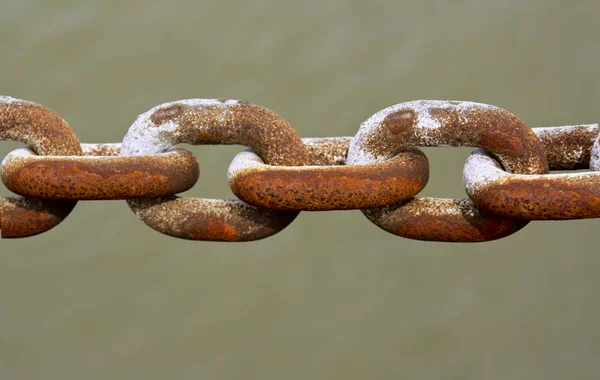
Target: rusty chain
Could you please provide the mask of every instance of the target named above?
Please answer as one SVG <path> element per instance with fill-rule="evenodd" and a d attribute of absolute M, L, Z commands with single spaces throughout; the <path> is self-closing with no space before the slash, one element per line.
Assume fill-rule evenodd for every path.
<path fill-rule="evenodd" d="M 161 104 L 138 116 L 120 144 L 81 144 L 68 124 L 53 111 L 39 104 L 0 95 L 0 140 L 17 140 L 30 146 L 9 152 L 0 165 L 2 180 L 7 188 L 20 196 L 0 197 L 0 231 L 3 238 L 28 237 L 47 231 L 66 218 L 79 200 L 104 200 L 125 199 L 134 213 L 149 226 L 163 234 L 186 239 L 221 241 L 251 241 L 271 236 L 288 226 L 301 211 L 344 210 L 360 209 L 368 219 L 381 228 L 396 235 L 419 240 L 462 242 L 489 241 L 507 236 L 519 230 L 532 220 L 562 220 L 600 217 L 600 136 L 597 124 L 532 129 L 523 121 L 506 110 L 481 103 L 425 100 L 397 104 L 380 111 L 362 123 L 355 137 L 301 138 L 286 120 L 266 108 L 245 102 L 222 99 L 190 99 Z M 201 144 L 238 144 L 249 147 L 234 158 L 228 170 L 229 183 L 238 200 L 182 198 L 175 195 L 192 187 L 199 178 L 199 164 L 191 152 L 175 147 L 178 143 Z M 427 157 L 419 148 L 426 146 L 470 146 L 476 148 L 466 160 L 463 177 L 468 199 L 414 198 L 428 182 L 429 168 Z M 571 170 L 590 169 L 586 171 L 549 174 L 549 170 Z"/>

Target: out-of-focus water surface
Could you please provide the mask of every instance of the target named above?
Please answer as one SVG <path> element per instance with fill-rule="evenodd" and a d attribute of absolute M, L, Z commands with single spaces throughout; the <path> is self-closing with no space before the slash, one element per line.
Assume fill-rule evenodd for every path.
<path fill-rule="evenodd" d="M 451 244 L 416 242 L 393 236 L 370 224 L 359 212 L 302 213 L 284 232 L 262 241 L 240 244 L 189 242 L 157 234 L 136 219 L 124 201 L 80 202 L 69 218 L 55 229 L 38 237 L 0 242 L 0 378 L 5 379 L 367 379 L 598 379 L 600 350 L 600 259 L 597 246 L 600 221 L 536 222 L 511 237 L 484 244 Z M 249 2 L 126 2 L 4 0 L 0 8 L 0 93 L 39 102 L 61 113 L 83 142 L 120 142 L 136 115 L 158 104 L 183 98 L 235 98 L 266 106 L 287 118 L 303 137 L 354 135 L 360 123 L 377 111 L 395 103 L 423 98 L 472 100 L 497 105 L 517 114 L 533 127 L 598 122 L 600 99 L 600 48 L 597 25 L 600 3 L 547 1 L 473 1 L 408 4 L 373 1 L 358 3 L 308 1 L 289 3 L 264 0 Z M 232 197 L 226 182 L 226 167 L 241 147 L 193 147 L 202 167 L 201 180 L 187 196 Z M 432 168 L 426 195 L 462 197 L 462 165 L 470 149 L 427 149 Z M 2 141 L 0 157 L 22 144 Z"/>

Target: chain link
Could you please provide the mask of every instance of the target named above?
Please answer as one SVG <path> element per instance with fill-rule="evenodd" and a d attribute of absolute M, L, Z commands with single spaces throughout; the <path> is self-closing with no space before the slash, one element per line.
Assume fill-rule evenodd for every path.
<path fill-rule="evenodd" d="M 464 182 L 467 193 L 481 209 L 503 217 L 524 220 L 559 220 L 593 218 L 600 218 L 600 204 L 598 196 L 600 192 L 600 172 L 591 162 L 591 148 L 598 135 L 597 125 L 583 125 L 548 128 L 537 128 L 533 130 L 543 143 L 551 170 L 591 169 L 591 172 L 582 172 L 540 175 L 523 175 L 506 172 L 490 154 L 483 150 L 475 150 L 469 157 L 464 167 Z"/>
<path fill-rule="evenodd" d="M 79 200 L 98 200 L 127 199 L 141 197 L 152 197 L 176 194 L 187 190 L 195 184 L 199 176 L 199 164 L 192 153 L 182 149 L 176 149 L 154 155 L 140 156 L 119 156 L 122 144 L 81 144 L 83 156 L 38 156 L 30 149 L 18 149 L 11 152 L 5 157 L 2 168 L 2 175 L 5 186 L 13 192 L 23 196 L 44 199 Z"/>
<path fill-rule="evenodd" d="M 28 237 L 47 231 L 65 219 L 79 200 L 126 199 L 133 212 L 150 227 L 164 234 L 185 239 L 220 241 L 249 241 L 268 237 L 287 227 L 301 211 L 344 210 L 360 209 L 374 224 L 394 234 L 412 239 L 458 242 L 486 241 L 505 237 L 521 229 L 531 220 L 562 220 L 600 217 L 600 138 L 597 124 L 532 129 L 523 121 L 506 110 L 480 103 L 424 100 L 398 104 L 378 112 L 362 124 L 354 137 L 301 138 L 285 119 L 261 106 L 229 99 L 190 99 L 161 104 L 138 116 L 120 144 L 81 144 L 68 124 L 56 113 L 39 104 L 0 95 L 0 140 L 16 140 L 28 144 L 29 148 L 14 150 L 3 159 L 0 171 L 5 186 L 20 197 L 0 197 L 0 231 L 3 238 Z M 201 144 L 239 144 L 250 148 L 236 155 L 228 169 L 228 179 L 237 200 L 182 198 L 175 195 L 192 187 L 199 178 L 199 164 L 191 152 L 174 146 L 180 143 Z M 429 173 L 428 159 L 418 146 L 477 146 L 465 163 L 463 180 L 469 199 L 414 198 L 427 184 Z M 590 169 L 586 172 L 549 174 L 549 170 Z"/>
<path fill-rule="evenodd" d="M 388 160 L 365 165 L 346 165 L 346 157 L 352 137 L 337 137 L 335 138 L 308 138 L 303 141 L 308 150 L 308 162 L 306 166 L 274 166 L 266 165 L 259 155 L 250 150 L 240 153 L 233 159 L 228 172 L 230 185 L 235 195 L 244 201 L 255 206 L 281 210 L 314 211 L 364 209 L 399 203 L 418 193 L 426 184 L 429 172 L 428 159 L 422 151 L 416 148 L 410 148 L 397 154 Z"/>
<path fill-rule="evenodd" d="M 80 144 L 73 131 L 63 119 L 53 111 L 41 105 L 8 97 L 0 97 L 0 140 L 15 140 L 28 144 L 36 154 L 44 156 L 53 155 L 80 156 L 82 152 Z M 2 237 L 9 238 L 26 237 L 41 233 L 54 227 L 67 217 L 76 204 L 76 201 L 62 201 L 15 197 L 0 197 L 0 230 Z"/>

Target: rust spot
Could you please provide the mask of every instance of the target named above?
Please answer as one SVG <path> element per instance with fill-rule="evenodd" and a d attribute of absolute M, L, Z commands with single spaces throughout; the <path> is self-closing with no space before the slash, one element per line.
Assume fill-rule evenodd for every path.
<path fill-rule="evenodd" d="M 20 238 L 33 236 L 46 231 L 54 227 L 67 217 L 74 207 L 77 202 L 53 201 L 45 201 L 27 198 L 12 198 L 0 197 L 0 230 L 2 238 Z"/>
<path fill-rule="evenodd" d="M 495 163 L 484 150 L 471 155 L 465 167 L 465 181 L 469 195 L 478 206 L 490 213 L 499 217 L 521 220 L 560 220 L 594 218 L 600 217 L 600 172 L 578 173 L 565 173 L 545 175 L 524 175 L 498 171 L 499 167 L 494 167 Z M 590 148 L 597 133 L 597 126 L 570 126 L 568 127 L 541 128 L 536 131 L 546 148 L 551 169 L 585 168 L 589 166 Z M 475 170 L 496 173 L 486 181 L 477 181 L 475 185 L 469 178 L 475 174 Z"/>
<path fill-rule="evenodd" d="M 151 121 L 158 125 L 176 117 L 177 131 L 159 130 L 159 137 L 166 141 L 186 142 L 192 144 L 238 144 L 251 147 L 270 165 L 304 165 L 307 161 L 307 151 L 300 137 L 287 121 L 272 111 L 260 106 L 248 103 L 221 99 L 217 105 L 214 100 L 195 99 L 195 104 L 174 103 L 151 115 Z M 189 239 L 206 240 L 243 241 L 260 239 L 278 232 L 290 223 L 298 213 L 256 208 L 240 201 L 211 200 L 196 198 L 180 198 L 158 197 L 127 201 L 131 208 L 144 222 L 159 231 L 170 235 Z M 133 128 L 142 128 L 138 132 L 145 136 L 148 126 L 134 124 Z M 135 153 L 141 155 L 147 153 L 139 149 Z"/>
<path fill-rule="evenodd" d="M 251 241 L 266 238 L 280 231 L 290 224 L 298 214 L 298 212 L 277 212 L 265 209 L 257 209 L 240 201 L 213 200 L 196 198 L 181 198 L 174 196 L 128 200 L 129 204 L 139 217 L 150 227 L 164 234 L 184 239 L 210 241 Z"/>
<path fill-rule="evenodd" d="M 566 220 L 592 218 L 600 217 L 600 173 L 573 173 L 575 175 L 563 174 L 531 178 L 527 176 L 510 174 L 505 182 L 484 186 L 472 195 L 474 201 L 483 209 L 497 216 L 520 220 Z"/>
<path fill-rule="evenodd" d="M 499 218 L 483 213 L 469 200 L 463 200 L 428 198 L 417 198 L 397 205 L 363 211 L 364 215 L 376 225 L 386 231 L 406 238 L 429 241 L 458 242 L 480 242 L 493 240 L 505 237 L 516 232 L 525 226 L 528 222 Z"/>
<path fill-rule="evenodd" d="M 15 99 L 9 103 L 0 102 L 0 140 L 14 140 L 23 142 L 31 146 L 32 150 L 41 155 L 81 155 L 82 151 L 78 140 L 73 131 L 61 117 L 53 111 L 41 105 L 23 100 Z M 46 231 L 60 223 L 70 212 L 74 207 L 77 201 L 44 201 L 27 198 L 10 198 L 0 197 L 0 229 L 3 238 L 14 238 L 32 236 Z"/>
<path fill-rule="evenodd" d="M 155 155 L 133 156 L 113 156 L 119 152 L 118 144 L 108 147 L 101 144 L 86 144 L 86 153 L 90 156 L 37 156 L 27 149 L 20 149 L 11 153 L 6 157 L 2 173 L 2 178 L 8 188 L 15 193 L 25 196 L 43 199 L 88 200 L 124 199 L 170 195 L 185 191 L 194 185 L 199 175 L 199 169 L 197 161 L 191 152 L 181 149 Z M 99 153 L 111 153 L 111 156 L 98 156 Z"/>
<path fill-rule="evenodd" d="M 598 134 L 598 128 L 590 126 L 578 126 L 548 129 L 546 128 L 539 128 L 533 129 L 540 139 L 544 147 L 550 167 L 554 170 L 577 169 L 587 169 L 590 163 L 591 149 Z M 539 132 L 544 131 L 544 133 Z"/>
<path fill-rule="evenodd" d="M 352 144 L 362 152 L 349 151 L 349 157 L 365 157 L 365 152 L 378 159 L 388 157 L 391 152 L 396 152 L 407 146 L 413 145 L 424 146 L 474 146 L 483 148 L 495 156 L 507 170 L 527 174 L 537 174 L 548 173 L 548 164 L 542 144 L 526 123 L 508 111 L 492 106 L 468 102 L 452 102 L 423 100 L 394 106 L 380 112 L 390 112 L 380 124 L 373 127 L 373 123 L 365 122 L 362 126 L 369 126 L 367 133 L 359 133 L 360 139 L 358 144 Z M 477 213 L 477 218 L 469 216 L 472 212 L 467 213 L 468 218 L 463 218 L 466 222 L 462 224 L 459 211 L 464 209 L 455 204 L 447 204 L 448 199 L 435 199 L 423 203 L 419 200 L 399 207 L 397 212 L 379 211 L 363 211 L 369 215 L 378 215 L 390 223 L 385 230 L 407 237 L 426 240 L 455 241 L 478 241 L 495 239 L 513 232 L 517 222 Z M 414 127 L 411 112 L 423 119 Z M 412 225 L 418 225 L 418 232 L 406 230 Z M 442 205 L 439 212 L 435 212 L 436 205 Z M 389 131 L 393 134 L 380 133 L 381 130 Z M 379 218 L 376 224 L 381 225 L 383 220 Z M 404 222 L 410 213 L 410 222 Z M 485 226 L 484 231 L 480 227 L 472 228 L 472 226 Z M 436 217 L 442 221 L 432 222 Z M 403 223 L 409 226 L 403 227 Z"/>
<path fill-rule="evenodd" d="M 190 223 L 190 224 L 186 238 L 192 240 L 225 241 L 238 241 L 240 235 L 236 229 L 225 221 L 223 217 L 218 217 L 210 220 L 204 220 L 200 222 Z"/>
<path fill-rule="evenodd" d="M 165 108 L 162 108 L 156 111 L 150 116 L 150 120 L 157 126 L 161 125 L 165 122 L 174 119 L 183 114 L 184 110 L 184 105 L 180 104 L 176 104 Z"/>
<path fill-rule="evenodd" d="M 343 159 L 341 165 L 336 165 L 341 153 L 345 155 L 350 140 L 330 139 L 331 143 L 327 144 L 325 138 L 307 143 L 310 156 L 318 162 L 310 161 L 308 166 L 280 167 L 262 164 L 255 154 L 251 160 L 246 158 L 253 153 L 247 152 L 234 158 L 232 166 L 237 168 L 230 176 L 230 186 L 237 197 L 254 206 L 278 210 L 310 211 L 363 209 L 395 204 L 413 196 L 423 189 L 428 180 L 429 170 L 428 160 L 422 151 L 417 148 L 409 148 L 390 159 L 383 162 L 364 165 L 346 166 Z"/>
<path fill-rule="evenodd" d="M 10 104 L 0 103 L 0 140 L 10 140 L 19 141 L 29 145 L 37 154 L 44 155 L 81 155 L 81 148 L 78 140 L 74 133 L 65 120 L 56 113 L 48 108 L 38 104 L 22 100 Z"/>
<path fill-rule="evenodd" d="M 406 109 L 387 115 L 383 121 L 383 126 L 393 134 L 396 135 L 409 132 L 418 118 L 418 116 L 414 110 Z"/>

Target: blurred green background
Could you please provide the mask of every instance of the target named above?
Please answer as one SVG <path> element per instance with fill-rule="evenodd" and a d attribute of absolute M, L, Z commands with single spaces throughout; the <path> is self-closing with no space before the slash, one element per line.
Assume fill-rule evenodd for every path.
<path fill-rule="evenodd" d="M 0 242 L 0 378 L 5 379 L 367 379 L 596 379 L 600 377 L 600 304 L 596 292 L 600 285 L 598 243 L 600 220 L 535 222 L 509 238 L 481 244 L 424 243 L 395 237 L 370 224 L 358 211 L 301 214 L 292 225 L 274 237 L 251 243 L 211 243 L 180 240 L 158 234 L 137 220 L 124 201 L 80 202 L 69 218 L 55 229 L 33 238 Z M 287 3 L 268 0 L 249 2 L 128 2 L 3 0 L 0 11 L 0 94 L 31 100 L 52 108 L 67 120 L 82 142 L 119 142 L 137 115 L 163 102 L 187 98 L 229 98 L 245 100 L 268 107 L 290 121 L 302 137 L 353 135 L 362 121 L 388 105 L 419 99 L 473 100 L 506 108 L 534 127 L 598 122 L 600 99 L 600 45 L 597 24 L 599 2 L 523 1 L 495 0 L 429 3 L 313 1 Z M 462 166 L 470 148 L 428 148 L 432 174 L 424 195 L 463 198 Z M 201 180 L 187 195 L 220 198 L 232 197 L 225 178 L 229 162 L 242 147 L 190 147 L 201 163 Z M 0 157 L 23 144 L 1 142 Z"/>

